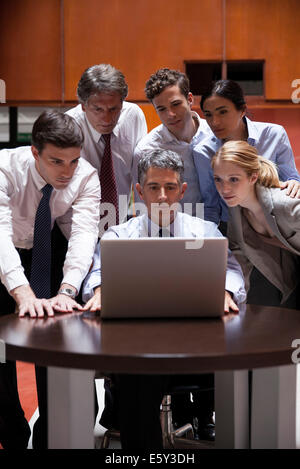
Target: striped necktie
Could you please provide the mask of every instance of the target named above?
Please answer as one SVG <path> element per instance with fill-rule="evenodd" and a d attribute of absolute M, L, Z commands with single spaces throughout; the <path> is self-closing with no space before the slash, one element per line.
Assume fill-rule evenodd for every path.
<path fill-rule="evenodd" d="M 170 237 L 174 237 L 174 236 L 167 228 L 163 228 L 161 227 L 159 231 L 159 237 L 165 237 L 169 238 Z"/>
<path fill-rule="evenodd" d="M 51 213 L 49 203 L 53 188 L 49 183 L 42 188 L 43 195 L 38 207 L 35 219 L 31 269 L 30 284 L 37 298 L 51 298 Z"/>
<path fill-rule="evenodd" d="M 118 224 L 119 218 L 118 201 L 118 197 L 116 181 L 113 164 L 110 141 L 111 139 L 111 134 L 103 134 L 102 137 L 105 143 L 105 147 L 101 164 L 100 180 L 101 190 L 101 203 L 107 203 L 111 204 L 115 207 L 116 213 L 116 217 L 115 221 L 114 218 L 110 221 L 107 222 L 110 227 L 113 224 Z M 102 218 L 104 215 L 102 213 Z"/>

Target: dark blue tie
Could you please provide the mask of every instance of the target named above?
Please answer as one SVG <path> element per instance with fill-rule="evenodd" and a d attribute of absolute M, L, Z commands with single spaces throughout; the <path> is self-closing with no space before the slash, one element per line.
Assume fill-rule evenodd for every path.
<path fill-rule="evenodd" d="M 51 298 L 51 213 L 49 204 L 50 198 L 53 188 L 50 184 L 48 184 L 42 188 L 43 195 L 36 212 L 34 231 L 34 235 L 32 255 L 32 262 L 31 269 L 30 284 L 37 298 Z"/>

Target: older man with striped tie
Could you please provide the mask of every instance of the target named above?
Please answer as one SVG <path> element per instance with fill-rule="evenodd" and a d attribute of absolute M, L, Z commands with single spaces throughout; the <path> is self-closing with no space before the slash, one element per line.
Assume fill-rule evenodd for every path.
<path fill-rule="evenodd" d="M 128 86 L 122 73 L 108 63 L 90 66 L 82 75 L 78 84 L 77 93 L 79 104 L 66 113 L 74 117 L 81 127 L 84 134 L 84 143 L 81 152 L 81 156 L 91 163 L 98 170 L 101 187 L 101 211 L 100 236 L 110 226 L 118 224 L 127 220 L 128 205 L 130 201 L 132 185 L 132 169 L 134 149 L 141 138 L 146 135 L 147 129 L 145 117 L 138 105 L 125 101 L 128 93 Z M 114 205 L 115 211 L 111 210 Z"/>

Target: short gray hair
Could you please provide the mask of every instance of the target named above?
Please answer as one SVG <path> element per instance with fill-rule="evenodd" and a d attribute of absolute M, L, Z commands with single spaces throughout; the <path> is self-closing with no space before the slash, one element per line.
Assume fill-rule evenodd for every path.
<path fill-rule="evenodd" d="M 94 65 L 84 71 L 78 84 L 77 91 L 78 101 L 83 104 L 87 102 L 91 95 L 103 92 L 107 93 L 112 92 L 116 92 L 120 94 L 122 101 L 127 97 L 128 91 L 128 86 L 122 73 L 118 70 L 109 64 L 101 64 L 97 65 Z"/>
<path fill-rule="evenodd" d="M 153 150 L 147 150 L 143 151 L 142 155 L 138 163 L 138 181 L 142 187 L 143 186 L 146 174 L 149 168 L 153 167 L 157 168 L 166 169 L 170 169 L 179 174 L 180 183 L 184 183 L 184 164 L 182 159 L 179 154 L 173 151 L 164 149 L 155 149 Z"/>

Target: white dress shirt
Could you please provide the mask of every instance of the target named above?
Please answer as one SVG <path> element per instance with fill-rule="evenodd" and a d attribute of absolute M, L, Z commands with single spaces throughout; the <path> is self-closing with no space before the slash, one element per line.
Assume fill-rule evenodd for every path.
<path fill-rule="evenodd" d="M 118 196 L 124 196 L 125 201 L 119 205 L 119 212 L 120 220 L 123 221 L 127 215 L 128 204 L 130 199 L 132 183 L 132 169 L 134 148 L 142 137 L 147 134 L 147 127 L 145 117 L 143 112 L 138 105 L 124 101 L 120 116 L 111 136 L 111 148 L 113 163 L 117 186 Z M 100 176 L 101 164 L 105 145 L 101 137 L 102 135 L 93 128 L 87 119 L 86 114 L 82 109 L 81 104 L 73 108 L 66 112 L 77 120 L 83 131 L 84 135 L 84 141 L 81 153 L 81 156 L 91 163 L 98 171 Z"/>
<path fill-rule="evenodd" d="M 1 281 L 9 291 L 17 287 L 28 283 L 16 248 L 31 249 L 33 245 L 34 226 L 36 211 L 42 196 L 41 189 L 45 186 L 46 182 L 38 173 L 35 166 L 35 160 L 29 146 L 13 149 L 0 151 L 0 275 Z M 63 270 L 64 274 L 63 283 L 67 283 L 75 287 L 79 291 L 82 282 L 90 267 L 96 243 L 99 226 L 100 188 L 99 178 L 97 172 L 87 161 L 80 159 L 70 184 L 66 188 L 59 190 L 53 189 L 50 201 L 50 206 L 53 226 L 55 219 L 69 242 Z"/>
<path fill-rule="evenodd" d="M 176 217 L 173 224 L 170 225 L 169 229 L 175 237 L 194 238 L 208 238 L 223 237 L 216 224 L 179 212 Z M 152 236 L 150 235 L 158 236 L 160 227 L 149 220 L 147 214 L 130 219 L 127 223 L 111 227 L 106 231 L 102 238 L 105 239 L 131 239 Z M 233 255 L 229 249 L 227 265 L 225 289 L 232 293 L 234 301 L 239 304 L 245 301 L 246 297 L 243 274 L 240 266 Z M 98 241 L 93 260 L 93 268 L 85 280 L 83 286 L 83 299 L 86 301 L 93 296 L 93 289 L 101 284 L 101 266 L 100 243 Z"/>
<path fill-rule="evenodd" d="M 201 142 L 205 138 L 212 133 L 205 119 L 201 119 L 196 112 L 192 112 L 192 117 L 198 121 L 198 128 L 190 143 L 177 139 L 168 129 L 163 123 L 152 130 L 142 139 L 140 141 L 136 147 L 134 154 L 133 173 L 134 183 L 138 182 L 137 177 L 137 168 L 138 162 L 142 155 L 143 151 L 155 149 L 167 149 L 176 152 L 182 157 L 184 164 L 184 179 L 188 185 L 181 203 L 190 203 L 194 204 L 202 201 L 199 185 L 199 182 L 193 159 L 193 148 Z M 141 202 L 141 200 L 136 191 L 135 194 L 136 201 Z M 196 214 L 195 209 L 192 214 Z"/>

